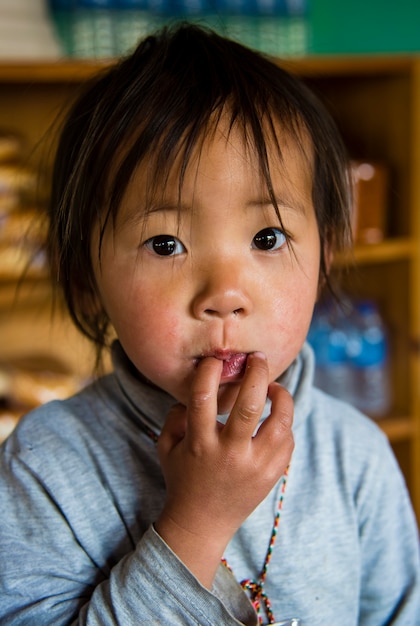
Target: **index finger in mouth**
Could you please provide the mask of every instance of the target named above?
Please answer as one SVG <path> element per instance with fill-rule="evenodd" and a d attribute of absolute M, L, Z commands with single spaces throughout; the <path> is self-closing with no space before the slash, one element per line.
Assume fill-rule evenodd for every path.
<path fill-rule="evenodd" d="M 196 372 L 192 382 L 190 398 L 188 404 L 188 426 L 189 432 L 193 435 L 203 431 L 207 428 L 215 428 L 217 412 L 217 397 L 222 369 L 223 366 L 221 361 L 213 357 L 204 357 L 198 362 L 196 368 Z"/>
<path fill-rule="evenodd" d="M 253 434 L 258 424 L 265 406 L 267 395 L 269 381 L 268 377 L 269 373 L 267 359 L 263 353 L 255 352 L 248 356 L 247 363 L 244 376 L 238 396 L 225 427 L 225 435 L 237 439 L 249 439 Z"/>

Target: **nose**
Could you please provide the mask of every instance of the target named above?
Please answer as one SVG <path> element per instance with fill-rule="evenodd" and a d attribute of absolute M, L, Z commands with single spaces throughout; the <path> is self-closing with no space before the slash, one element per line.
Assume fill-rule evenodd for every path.
<path fill-rule="evenodd" d="M 248 282 L 244 270 L 230 265 L 230 267 L 208 267 L 199 285 L 197 292 L 192 302 L 193 314 L 197 319 L 203 320 L 211 318 L 218 318 L 225 319 L 233 317 L 239 317 L 248 315 L 252 309 L 252 301 L 248 287 Z"/>

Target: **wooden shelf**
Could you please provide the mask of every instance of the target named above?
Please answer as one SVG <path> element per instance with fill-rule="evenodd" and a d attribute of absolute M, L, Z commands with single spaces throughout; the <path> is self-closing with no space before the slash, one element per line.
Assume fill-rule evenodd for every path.
<path fill-rule="evenodd" d="M 400 55 L 378 54 L 367 56 L 356 55 L 328 56 L 322 55 L 285 59 L 276 62 L 280 65 L 305 77 L 342 77 L 380 75 L 384 76 L 397 75 L 411 70 L 413 63 L 413 59 L 420 59 L 420 55 L 398 54 Z M 116 59 L 78 59 L 64 58 L 56 61 L 38 62 L 8 62 L 0 64 L 0 82 L 21 82 L 25 83 L 42 82 L 60 83 L 65 82 L 80 82 L 94 75 L 99 71 L 116 62 Z"/>
<path fill-rule="evenodd" d="M 415 431 L 413 419 L 408 417 L 386 417 L 378 420 L 374 420 L 381 428 L 387 436 L 391 443 L 409 440 L 413 435 Z"/>
<path fill-rule="evenodd" d="M 56 62 L 34 63 L 7 63 L 0 64 L 0 81 L 4 83 L 21 83 L 25 84 L 42 83 L 49 83 L 57 85 L 63 83 L 75 83 L 79 84 L 93 76 L 111 64 L 114 60 L 105 60 L 101 61 L 93 60 L 61 60 Z"/>
<path fill-rule="evenodd" d="M 279 60 L 279 65 L 306 77 L 362 77 L 374 75 L 387 77 L 393 75 L 399 75 L 410 72 L 412 68 L 413 62 L 416 58 L 420 58 L 420 55 L 410 54 L 378 54 L 372 55 L 344 55 L 330 56 L 318 55 L 310 57 L 303 57 L 296 59 Z"/>
<path fill-rule="evenodd" d="M 354 250 L 348 253 L 338 256 L 335 262 L 337 266 L 350 265 L 354 263 L 367 265 L 365 264 L 387 263 L 395 261 L 412 259 L 417 252 L 417 244 L 412 238 L 399 238 L 387 239 L 377 244 L 368 245 L 356 244 Z"/>
<path fill-rule="evenodd" d="M 36 304 L 43 304 L 46 302 L 51 302 L 51 288 L 49 279 L 44 276 L 33 276 L 28 277 L 21 281 L 14 280 L 0 281 L 0 312 L 11 313 L 17 309 L 32 307 Z"/>

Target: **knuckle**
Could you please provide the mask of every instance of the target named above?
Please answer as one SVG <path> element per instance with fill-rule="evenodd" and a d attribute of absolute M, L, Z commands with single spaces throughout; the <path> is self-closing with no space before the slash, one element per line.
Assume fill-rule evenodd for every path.
<path fill-rule="evenodd" d="M 250 403 L 245 405 L 243 404 L 237 407 L 237 411 L 236 413 L 237 417 L 245 423 L 249 423 L 251 421 L 255 421 L 256 417 L 260 417 L 260 407 L 256 404 Z"/>
<path fill-rule="evenodd" d="M 284 445 L 288 444 L 289 445 L 294 444 L 294 440 L 293 435 L 291 424 L 285 424 L 283 420 L 279 420 L 276 424 L 273 435 L 278 441 Z"/>
<path fill-rule="evenodd" d="M 204 390 L 197 390 L 192 394 L 190 399 L 189 406 L 190 412 L 195 413 L 200 413 L 208 404 L 211 400 L 212 396 L 211 392 Z"/>
<path fill-rule="evenodd" d="M 191 458 L 200 460 L 204 458 L 206 453 L 207 449 L 201 440 L 190 440 L 188 443 L 188 452 Z"/>
<path fill-rule="evenodd" d="M 267 481 L 269 488 L 276 484 L 281 477 L 284 472 L 282 464 L 277 463 L 266 469 L 265 476 L 265 480 Z"/>
<path fill-rule="evenodd" d="M 282 420 L 281 416 L 277 416 L 277 418 L 272 424 L 270 435 L 272 443 L 276 447 L 285 451 L 289 450 L 291 454 L 294 447 L 294 438 L 292 428 L 292 423 L 288 416 L 286 420 Z"/>
<path fill-rule="evenodd" d="M 292 426 L 293 422 L 293 416 L 294 414 L 293 407 L 292 405 L 288 411 L 287 407 L 283 407 L 279 412 L 277 421 L 279 428 L 285 431 L 291 431 Z"/>

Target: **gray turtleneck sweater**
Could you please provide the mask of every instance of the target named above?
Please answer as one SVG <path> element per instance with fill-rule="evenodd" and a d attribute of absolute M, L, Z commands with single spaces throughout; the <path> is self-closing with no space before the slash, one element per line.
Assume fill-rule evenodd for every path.
<path fill-rule="evenodd" d="M 165 489 L 154 440 L 174 399 L 139 379 L 117 342 L 114 347 L 114 371 L 67 401 L 48 403 L 24 418 L 0 451 L 0 622 L 3 626 L 84 624 L 92 626 L 175 625 L 228 626 L 238 624 L 257 625 L 256 614 L 237 581 L 258 579 L 267 552 L 281 488 L 280 482 L 244 523 L 227 548 L 225 556 L 232 572 L 221 564 L 211 591 L 204 589 L 155 532 L 152 525 L 163 505 Z M 281 381 L 294 395 L 295 409 L 294 425 L 295 447 L 290 468 L 278 532 L 264 587 L 277 620 L 298 616 L 305 626 L 420 626 L 420 588 L 418 532 L 404 482 L 385 437 L 375 424 L 348 406 L 313 388 L 313 354 L 307 345 Z"/>

